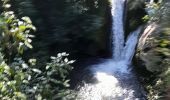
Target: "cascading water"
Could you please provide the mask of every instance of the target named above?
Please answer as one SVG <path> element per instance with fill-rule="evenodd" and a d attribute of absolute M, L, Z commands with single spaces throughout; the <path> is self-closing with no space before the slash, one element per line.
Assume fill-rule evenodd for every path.
<path fill-rule="evenodd" d="M 113 22 L 112 26 L 113 38 L 113 55 L 112 59 L 108 59 L 106 60 L 102 63 L 95 65 L 89 67 L 91 73 L 97 81 L 96 83 L 88 84 L 86 84 L 82 87 L 80 89 L 78 93 L 77 100 L 146 100 L 141 96 L 143 96 L 141 87 L 138 82 L 130 67 L 131 65 L 132 58 L 134 54 L 135 50 L 135 48 L 141 28 L 139 28 L 135 31 L 129 34 L 128 38 L 127 39 L 125 43 L 124 36 L 123 18 L 124 4 L 125 0 L 112 0 L 112 14 Z"/>
<path fill-rule="evenodd" d="M 113 48 L 114 46 L 113 52 L 113 56 L 114 60 L 118 60 L 118 61 L 120 60 L 120 56 L 122 52 L 124 45 L 124 34 L 123 19 L 124 4 L 124 0 L 112 0 L 112 11 L 111 9 L 113 23 L 112 24 L 113 40 Z"/>

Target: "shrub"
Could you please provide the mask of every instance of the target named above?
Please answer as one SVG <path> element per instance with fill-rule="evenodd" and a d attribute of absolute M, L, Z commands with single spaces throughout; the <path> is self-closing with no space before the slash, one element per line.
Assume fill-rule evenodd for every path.
<path fill-rule="evenodd" d="M 41 70 L 36 68 L 36 59 L 30 59 L 28 62 L 21 58 L 25 50 L 29 48 L 33 48 L 31 44 L 32 40 L 30 39 L 35 36 L 29 34 L 29 33 L 36 29 L 35 28 L 32 24 L 31 20 L 27 17 L 23 17 L 20 19 L 17 18 L 13 11 L 9 11 L 10 5 L 9 3 L 8 5 L 9 0 L 2 0 L 3 11 L 0 17 L 0 71 L 0 99 L 5 100 L 24 100 L 35 99 L 39 100 L 46 99 L 68 99 L 66 100 L 73 98 L 74 95 L 70 95 L 71 91 L 68 87 L 69 87 L 68 81 L 69 83 L 69 81 L 67 77 L 72 69 L 72 66 L 69 65 L 74 62 L 73 60 L 69 61 L 67 58 L 68 54 L 66 53 L 60 53 L 55 57 L 51 57 L 51 62 L 46 64 L 46 68 Z"/>

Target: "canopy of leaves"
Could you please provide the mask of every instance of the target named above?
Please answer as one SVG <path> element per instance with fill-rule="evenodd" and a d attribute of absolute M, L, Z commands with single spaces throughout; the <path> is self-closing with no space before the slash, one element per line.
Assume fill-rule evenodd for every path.
<path fill-rule="evenodd" d="M 0 16 L 0 99 L 3 100 L 41 100 L 48 99 L 52 100 L 57 99 L 66 99 L 68 100 L 74 97 L 72 96 L 74 95 L 70 95 L 71 91 L 67 88 L 69 88 L 69 81 L 68 77 L 69 73 L 72 69 L 72 66 L 69 65 L 75 61 L 69 61 L 67 57 L 69 55 L 65 53 L 60 53 L 55 57 L 51 57 L 51 62 L 46 64 L 42 69 L 38 69 L 36 65 L 36 59 L 29 59 L 29 61 L 25 61 L 23 58 L 23 54 L 25 50 L 29 48 L 33 48 L 31 44 L 33 35 L 30 35 L 30 32 L 34 32 L 32 31 L 36 28 L 32 25 L 32 21 L 28 18 L 30 17 L 23 17 L 19 18 L 15 15 L 13 11 L 10 10 L 11 5 L 9 4 L 9 0 L 3 0 L 1 1 L 2 5 L 2 11 L 3 11 Z"/>

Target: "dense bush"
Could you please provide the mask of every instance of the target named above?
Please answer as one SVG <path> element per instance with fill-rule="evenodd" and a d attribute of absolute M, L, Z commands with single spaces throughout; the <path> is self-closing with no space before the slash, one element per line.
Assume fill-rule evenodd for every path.
<path fill-rule="evenodd" d="M 31 44 L 33 35 L 29 35 L 31 31 L 32 33 L 35 28 L 32 24 L 31 20 L 27 17 L 21 17 L 21 19 L 18 19 L 14 12 L 9 10 L 11 5 L 9 4 L 9 0 L 2 0 L 1 2 L 3 9 L 2 7 L 2 12 L 0 16 L 0 99 L 5 100 L 30 100 L 35 99 L 39 100 L 46 99 L 68 99 L 66 100 L 73 98 L 73 95 L 71 95 L 71 91 L 69 90 L 68 77 L 69 71 L 73 69 L 70 65 L 75 61 L 69 61 L 67 58 L 68 54 L 64 53 L 60 53 L 55 57 L 51 57 L 51 62 L 46 64 L 42 69 L 38 69 L 36 65 L 36 59 L 30 59 L 26 62 L 23 58 L 24 51 L 28 49 L 29 48 L 33 48 Z"/>

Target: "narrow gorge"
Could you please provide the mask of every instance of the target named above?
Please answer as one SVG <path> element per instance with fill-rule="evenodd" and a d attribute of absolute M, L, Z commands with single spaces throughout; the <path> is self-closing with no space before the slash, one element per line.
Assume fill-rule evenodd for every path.
<path fill-rule="evenodd" d="M 170 100 L 170 0 L 0 0 L 0 100 Z"/>
<path fill-rule="evenodd" d="M 134 55 L 135 51 L 135 48 L 138 41 L 139 35 L 141 33 L 142 27 L 139 27 L 134 31 L 129 34 L 126 40 L 125 41 L 124 22 L 123 23 L 124 16 L 125 0 L 112 0 L 111 4 L 112 22 L 112 58 L 108 59 L 104 59 L 98 64 L 89 66 L 87 70 L 89 70 L 89 73 L 85 73 L 85 75 L 90 74 L 91 74 L 91 76 L 95 82 L 91 83 L 85 83 L 83 87 L 81 87 L 78 93 L 78 95 L 77 100 L 145 100 L 145 92 L 144 92 L 142 87 L 138 81 L 136 76 L 132 69 L 132 59 Z"/>

